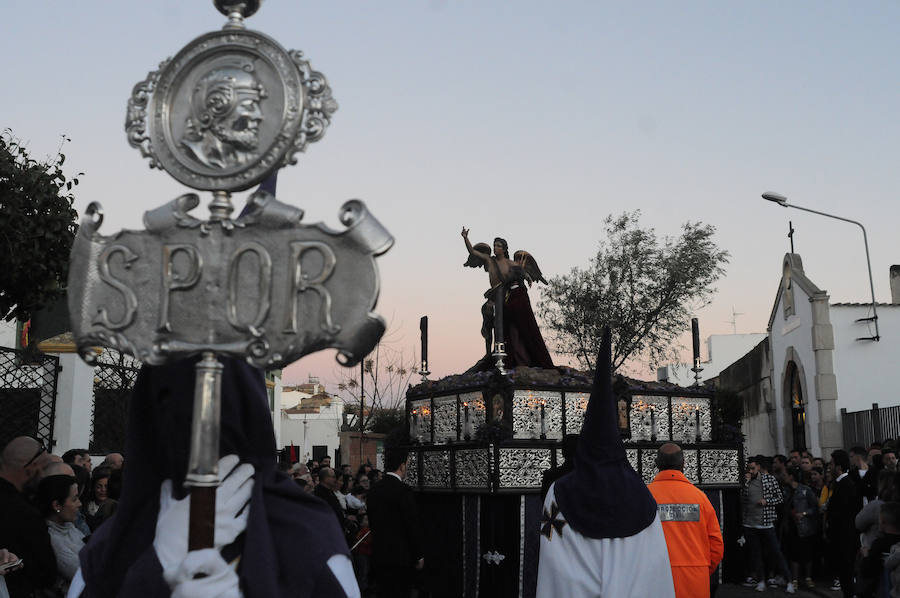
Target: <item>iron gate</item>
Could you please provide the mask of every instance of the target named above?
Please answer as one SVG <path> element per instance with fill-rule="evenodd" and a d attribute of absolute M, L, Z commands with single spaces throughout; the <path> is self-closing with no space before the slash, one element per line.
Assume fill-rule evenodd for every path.
<path fill-rule="evenodd" d="M 127 418 L 132 391 L 141 365 L 139 361 L 131 356 L 106 347 L 99 356 L 97 364 L 94 369 L 93 392 L 93 404 L 89 450 L 93 454 L 104 454 L 124 451 L 127 428 Z"/>
<path fill-rule="evenodd" d="M 51 447 L 53 437 L 59 366 L 59 357 L 42 354 L 35 355 L 11 348 L 0 347 L 0 447 L 5 446 L 9 441 L 18 436 L 31 436 L 44 443 L 44 446 Z"/>

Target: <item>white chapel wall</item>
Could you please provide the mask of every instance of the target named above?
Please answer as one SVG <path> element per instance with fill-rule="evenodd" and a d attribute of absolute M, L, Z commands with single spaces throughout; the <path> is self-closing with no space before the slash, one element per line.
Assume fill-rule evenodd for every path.
<path fill-rule="evenodd" d="M 879 327 L 882 339 L 878 342 L 854 340 L 859 337 L 874 335 L 874 326 L 857 323 L 857 319 L 871 316 L 871 311 L 869 306 L 848 306 L 837 304 L 830 307 L 835 343 L 834 366 L 838 389 L 838 409 L 843 408 L 850 412 L 870 409 L 873 403 L 878 403 L 880 407 L 900 405 L 900 388 L 896 382 L 900 363 L 900 305 L 890 305 L 878 306 Z"/>

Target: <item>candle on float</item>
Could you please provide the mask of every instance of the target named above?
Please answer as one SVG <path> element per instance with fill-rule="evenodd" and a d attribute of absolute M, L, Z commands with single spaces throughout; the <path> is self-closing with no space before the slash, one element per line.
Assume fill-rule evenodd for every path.
<path fill-rule="evenodd" d="M 546 431 L 545 408 L 545 401 L 541 399 L 540 408 L 540 431 L 542 439 L 546 437 Z"/>
<path fill-rule="evenodd" d="M 696 438 L 699 443 L 702 437 L 701 431 L 700 420 L 700 407 L 698 406 L 695 410 L 695 428 Z"/>
<path fill-rule="evenodd" d="M 422 316 L 420 320 L 421 355 L 422 371 L 427 371 L 428 367 L 428 316 Z"/>
<path fill-rule="evenodd" d="M 467 400 L 464 404 L 464 416 L 463 433 L 464 439 L 468 440 L 470 436 L 470 430 L 469 407 Z"/>

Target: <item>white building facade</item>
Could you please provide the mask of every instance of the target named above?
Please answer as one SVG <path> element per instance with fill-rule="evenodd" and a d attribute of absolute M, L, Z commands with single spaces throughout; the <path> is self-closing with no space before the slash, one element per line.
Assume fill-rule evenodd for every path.
<path fill-rule="evenodd" d="M 723 372 L 719 379 L 719 387 L 739 393 L 744 403 L 743 430 L 748 454 L 785 454 L 794 448 L 810 450 L 814 455 L 828 457 L 833 450 L 844 448 L 856 439 L 843 437 L 842 411 L 853 412 L 870 409 L 875 402 L 881 407 L 900 405 L 900 393 L 897 389 L 896 372 L 900 350 L 900 290 L 892 286 L 892 303 L 877 303 L 880 339 L 876 341 L 872 307 L 869 303 L 830 303 L 828 293 L 821 289 L 806 275 L 799 254 L 785 254 L 782 272 L 769 322 L 767 340 Z"/>
<path fill-rule="evenodd" d="M 291 445 L 297 447 L 299 460 L 304 463 L 310 459 L 320 460 L 323 455 L 329 455 L 335 465 L 340 447 L 340 433 L 344 415 L 344 405 L 341 400 L 322 391 L 312 394 L 296 390 L 282 391 L 279 425 L 276 432 L 279 449 Z"/>
<path fill-rule="evenodd" d="M 766 333 L 741 333 L 743 334 L 710 335 L 706 341 L 708 360 L 699 364 L 702 369 L 699 379 L 702 382 L 717 377 L 721 371 L 739 359 L 766 337 Z M 695 381 L 694 373 L 692 370 L 693 364 L 678 363 L 660 367 L 657 371 L 657 381 L 664 381 L 686 387 L 693 385 Z"/>

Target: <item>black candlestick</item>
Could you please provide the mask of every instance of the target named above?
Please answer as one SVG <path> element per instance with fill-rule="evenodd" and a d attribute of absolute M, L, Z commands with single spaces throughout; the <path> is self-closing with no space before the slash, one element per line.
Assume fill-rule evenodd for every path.
<path fill-rule="evenodd" d="M 702 369 L 700 366 L 700 342 L 699 323 L 697 318 L 692 318 L 691 322 L 692 328 L 693 358 L 693 368 L 691 369 L 694 373 L 695 377 L 695 385 L 699 385 L 700 381 L 700 373 Z"/>
<path fill-rule="evenodd" d="M 430 373 L 428 370 L 428 316 L 422 316 L 420 320 L 421 355 L 421 368 L 419 373 L 425 381 Z"/>

